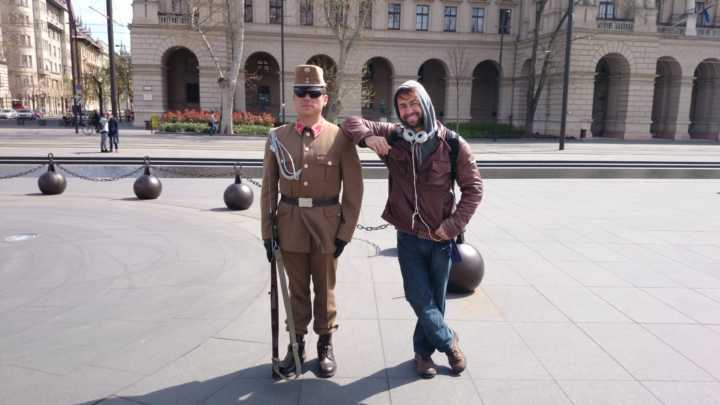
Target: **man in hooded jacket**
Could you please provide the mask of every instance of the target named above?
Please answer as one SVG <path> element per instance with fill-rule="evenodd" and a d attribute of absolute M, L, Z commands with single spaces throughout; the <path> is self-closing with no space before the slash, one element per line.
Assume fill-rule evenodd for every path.
<path fill-rule="evenodd" d="M 342 127 L 345 135 L 361 146 L 370 148 L 381 157 L 388 169 L 388 198 L 382 218 L 396 227 L 398 255 L 406 298 L 418 318 L 413 336 L 416 370 L 421 377 L 432 378 L 437 374 L 437 368 L 431 357 L 435 350 L 446 353 L 452 372 L 459 375 L 466 367 L 465 355 L 460 351 L 458 334 L 449 328 L 444 318 L 447 284 L 452 263 L 451 255 L 456 247 L 454 240 L 465 228 L 482 198 L 482 181 L 469 145 L 459 136 L 455 178 L 461 192 L 461 198 L 456 207 L 450 155 L 451 146 L 447 141 L 450 131 L 436 119 L 434 107 L 425 89 L 420 83 L 411 80 L 402 84 L 395 93 L 394 105 L 401 124 L 368 121 L 357 117 L 346 118 Z"/>

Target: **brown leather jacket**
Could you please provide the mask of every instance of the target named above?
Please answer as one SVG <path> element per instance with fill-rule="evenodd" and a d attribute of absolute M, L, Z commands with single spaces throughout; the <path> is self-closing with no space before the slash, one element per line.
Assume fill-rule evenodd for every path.
<path fill-rule="evenodd" d="M 450 147 L 446 140 L 447 129 L 440 123 L 437 133 L 439 139 L 436 149 L 425 158 L 416 174 L 417 194 L 419 213 L 433 232 L 442 224 L 450 237 L 455 238 L 463 231 L 474 213 L 482 198 L 483 192 L 482 180 L 470 147 L 464 139 L 459 138 L 459 149 L 456 172 L 457 176 L 456 180 L 461 192 L 461 199 L 455 208 L 453 190 L 451 179 Z M 421 238 L 430 239 L 430 235 L 425 225 L 415 216 L 414 227 L 412 219 L 415 208 L 415 191 L 413 185 L 413 171 L 410 144 L 400 137 L 393 145 L 389 154 L 382 158 L 389 171 L 388 186 L 388 198 L 382 218 L 401 231 L 414 234 Z M 351 138 L 356 145 L 365 146 L 364 139 L 372 135 L 388 137 L 397 128 L 396 124 L 369 121 L 356 117 L 349 117 L 343 123 L 342 128 L 345 135 Z"/>

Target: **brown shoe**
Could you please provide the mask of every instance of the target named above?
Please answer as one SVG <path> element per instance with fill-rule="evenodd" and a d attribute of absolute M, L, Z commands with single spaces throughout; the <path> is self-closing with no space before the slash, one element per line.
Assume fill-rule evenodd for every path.
<path fill-rule="evenodd" d="M 457 333 L 453 330 L 453 339 L 452 343 L 451 348 L 446 354 L 447 355 L 449 364 L 453 373 L 458 374 L 462 373 L 466 367 L 466 361 L 465 356 L 460 349 L 459 344 L 459 338 Z"/>
<path fill-rule="evenodd" d="M 317 346 L 318 355 L 319 371 L 318 375 L 322 378 L 329 378 L 335 375 L 337 368 L 336 362 L 334 356 L 333 348 L 331 340 L 331 334 L 320 335 Z"/>
<path fill-rule="evenodd" d="M 416 352 L 415 357 L 415 362 L 416 370 L 419 376 L 423 378 L 428 379 L 435 377 L 437 373 L 437 368 L 430 355 L 422 355 Z"/>

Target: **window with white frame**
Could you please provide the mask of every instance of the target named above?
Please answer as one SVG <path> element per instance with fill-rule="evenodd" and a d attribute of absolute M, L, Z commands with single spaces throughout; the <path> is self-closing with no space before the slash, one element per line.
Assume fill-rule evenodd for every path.
<path fill-rule="evenodd" d="M 446 6 L 445 9 L 444 17 L 443 32 L 456 32 L 457 10 L 457 6 Z"/>
<path fill-rule="evenodd" d="M 247 23 L 252 23 L 253 21 L 253 4 L 252 0 L 245 0 L 244 21 Z"/>
<path fill-rule="evenodd" d="M 363 22 L 363 28 L 368 29 L 372 29 L 373 9 L 373 1 L 367 0 L 361 3 L 361 7 L 363 7 L 365 14 L 365 18 Z"/>
<path fill-rule="evenodd" d="M 430 5 L 420 4 L 416 6 L 416 31 L 428 31 L 429 21 L 429 17 Z"/>
<path fill-rule="evenodd" d="M 187 12 L 186 0 L 172 0 L 171 5 L 171 9 L 172 13 L 179 14 L 183 14 Z"/>
<path fill-rule="evenodd" d="M 400 28 L 401 7 L 401 3 L 392 3 L 388 5 L 388 30 L 399 30 Z"/>
<path fill-rule="evenodd" d="M 501 8 L 499 11 L 499 21 L 498 34 L 511 34 L 511 9 Z"/>
<path fill-rule="evenodd" d="M 598 14 L 598 19 L 605 20 L 610 20 L 615 19 L 616 15 L 615 14 L 615 6 L 614 2 L 610 1 L 602 1 L 599 3 Z"/>
<path fill-rule="evenodd" d="M 280 24 L 282 16 L 283 8 L 283 0 L 270 0 L 269 6 L 270 16 L 270 24 Z"/>
<path fill-rule="evenodd" d="M 314 23 L 314 13 L 313 0 L 300 0 L 300 25 L 312 26 Z"/>

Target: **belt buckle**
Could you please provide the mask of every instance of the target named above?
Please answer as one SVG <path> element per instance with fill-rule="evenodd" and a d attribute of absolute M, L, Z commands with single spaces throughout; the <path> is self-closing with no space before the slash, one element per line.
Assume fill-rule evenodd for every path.
<path fill-rule="evenodd" d="M 306 208 L 310 208 L 313 207 L 313 199 L 311 198 L 307 198 L 299 197 L 298 200 L 298 207 Z"/>

